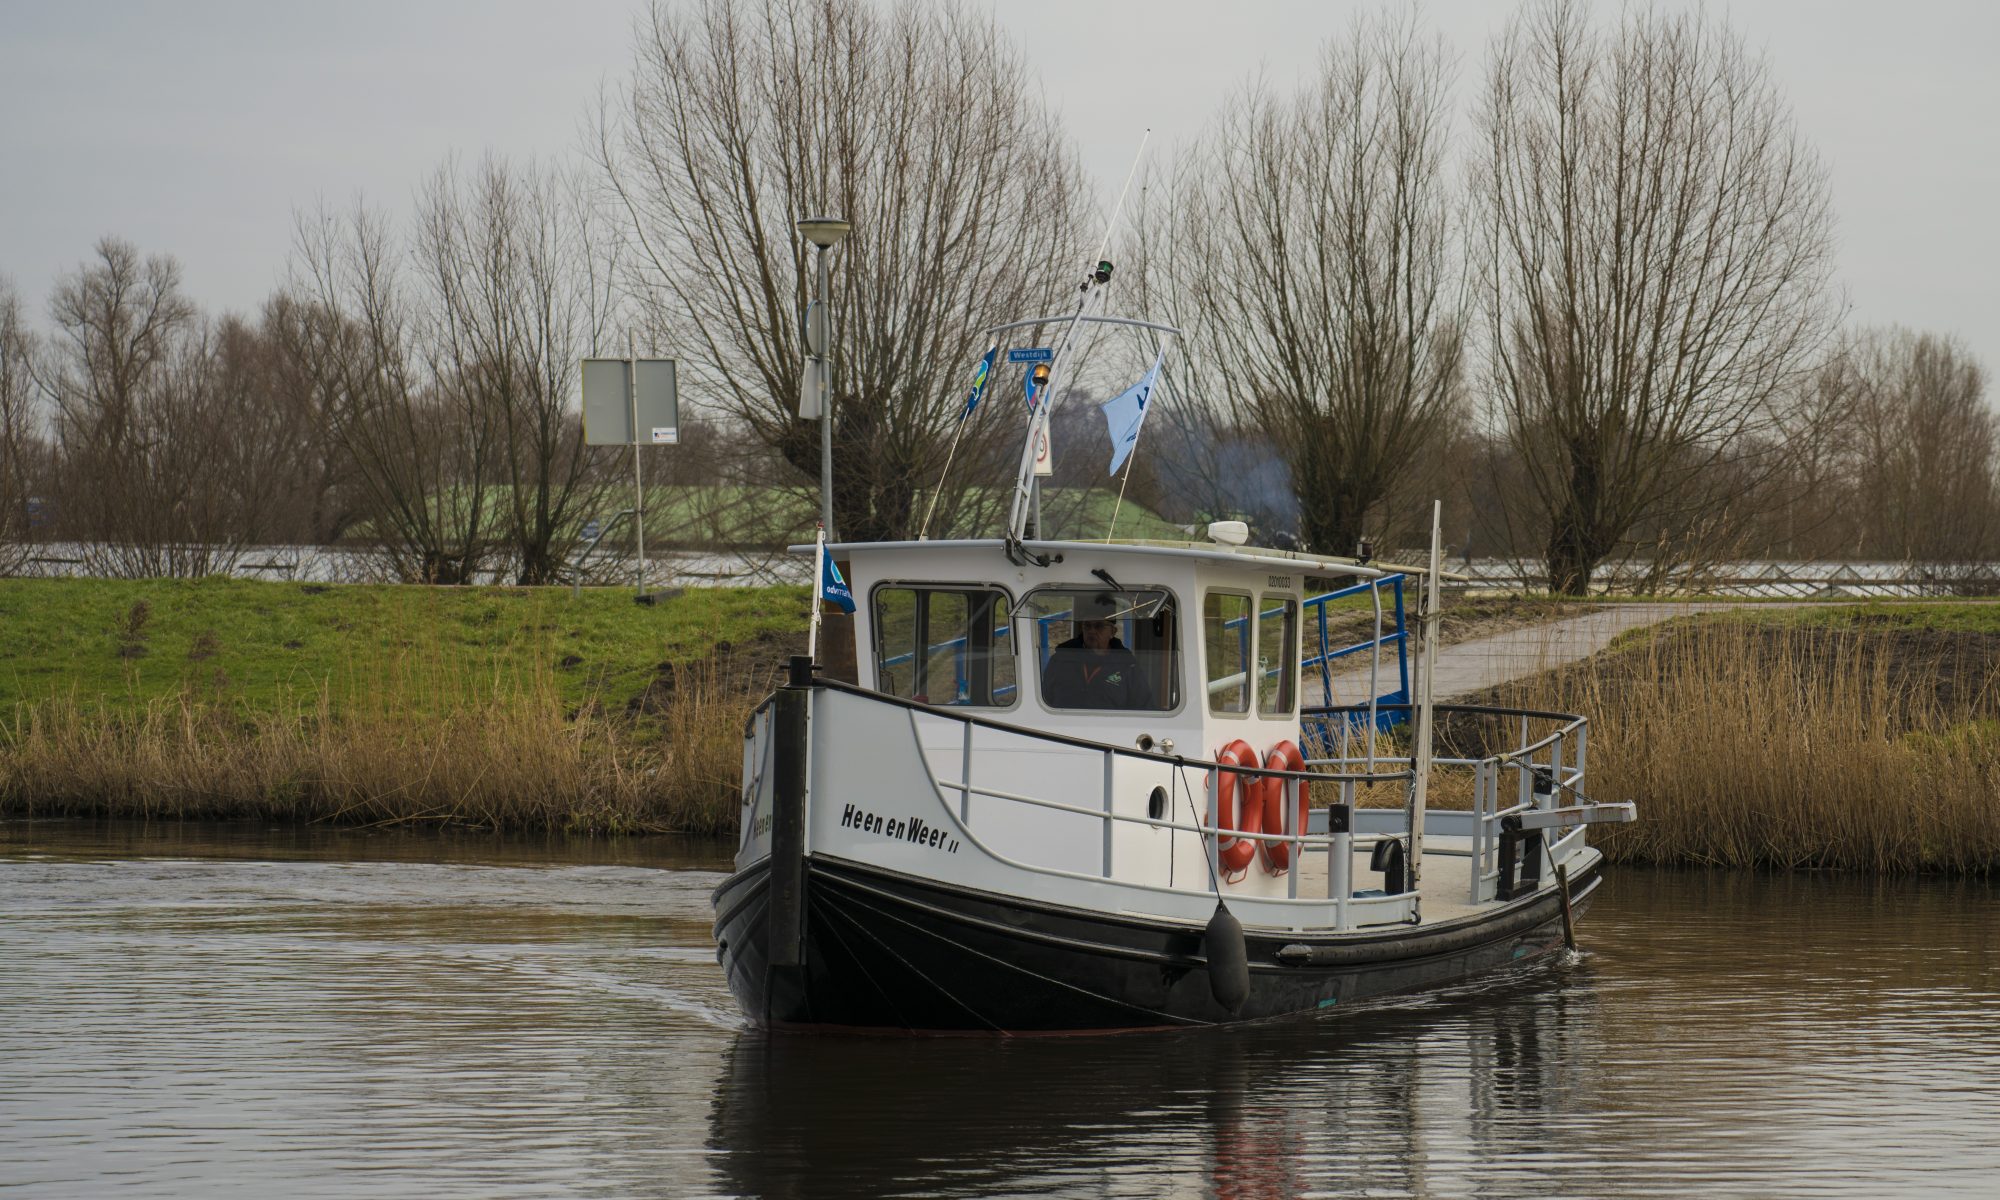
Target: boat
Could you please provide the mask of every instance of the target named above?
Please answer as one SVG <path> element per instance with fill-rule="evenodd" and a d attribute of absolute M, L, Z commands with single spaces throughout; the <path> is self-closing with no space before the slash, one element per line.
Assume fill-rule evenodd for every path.
<path fill-rule="evenodd" d="M 1219 522 L 1182 542 L 1040 538 L 1033 469 L 1055 393 L 1049 382 L 1029 424 L 1007 529 L 997 537 L 805 546 L 853 600 L 854 680 L 838 679 L 810 654 L 796 657 L 744 726 L 740 834 L 733 870 L 714 892 L 717 955 L 743 1013 L 763 1028 L 958 1034 L 1074 1034 L 1216 1026 L 1306 1014 L 1457 984 L 1564 948 L 1602 878 L 1603 855 L 1586 840 L 1590 825 L 1634 820 L 1634 807 L 1585 797 L 1588 721 L 1576 714 L 1435 703 L 1429 687 L 1442 591 L 1435 507 L 1428 562 L 1416 568 L 1251 545 L 1240 522 Z M 1373 661 L 1381 663 L 1383 584 L 1420 581 L 1415 688 L 1343 703 L 1304 669 L 1306 614 L 1329 580 L 1374 597 Z M 997 326 L 978 385 L 1006 338 L 1053 332 L 1055 376 L 1077 330 L 1093 323 L 1155 340 L 1154 376 L 1174 327 L 1106 314 L 1086 301 L 1076 313 Z"/>

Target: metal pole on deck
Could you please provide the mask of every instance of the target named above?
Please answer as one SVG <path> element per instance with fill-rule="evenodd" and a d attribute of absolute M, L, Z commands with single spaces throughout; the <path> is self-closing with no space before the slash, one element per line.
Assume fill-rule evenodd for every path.
<path fill-rule="evenodd" d="M 1433 756 L 1434 680 L 1437 640 L 1439 596 L 1438 579 L 1441 568 L 1441 501 L 1434 501 L 1430 549 L 1422 615 L 1422 648 L 1415 742 L 1415 772 L 1409 808 L 1410 838 L 1408 860 L 1408 886 L 1413 893 L 1419 891 L 1421 880 L 1423 829 L 1427 804 L 1427 791 Z"/>

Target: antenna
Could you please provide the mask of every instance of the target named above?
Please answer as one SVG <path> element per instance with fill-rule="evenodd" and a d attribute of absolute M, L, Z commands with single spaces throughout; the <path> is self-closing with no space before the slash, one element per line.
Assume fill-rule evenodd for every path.
<path fill-rule="evenodd" d="M 1096 257 L 1100 261 L 1104 260 L 1109 251 L 1124 205 L 1134 179 L 1143 159 L 1146 147 L 1152 130 L 1148 126 L 1144 131 L 1126 180 L 1112 212 L 1102 241 Z"/>

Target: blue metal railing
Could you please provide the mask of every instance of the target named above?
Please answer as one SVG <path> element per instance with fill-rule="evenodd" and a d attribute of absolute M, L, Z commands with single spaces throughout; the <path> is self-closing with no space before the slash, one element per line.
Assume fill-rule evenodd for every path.
<path fill-rule="evenodd" d="M 1382 646 L 1395 645 L 1398 688 L 1375 697 L 1378 705 L 1409 704 L 1410 687 L 1404 587 L 1406 576 L 1398 572 L 1307 599 L 1306 608 L 1315 609 L 1319 654 L 1304 660 L 1303 667 L 1319 667 L 1327 704 L 1333 704 L 1331 664 L 1334 660 Z M 1384 632 L 1379 640 L 1372 636 L 1336 649 L 1328 649 L 1327 607 L 1330 602 L 1385 587 L 1393 587 L 1393 632 Z M 1403 712 L 1378 714 L 1378 727 L 1386 729 L 1407 719 Z"/>

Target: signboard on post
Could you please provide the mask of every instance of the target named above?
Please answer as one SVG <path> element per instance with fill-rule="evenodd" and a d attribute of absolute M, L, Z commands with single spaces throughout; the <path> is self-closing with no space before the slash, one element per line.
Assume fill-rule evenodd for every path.
<path fill-rule="evenodd" d="M 1036 348 L 1010 348 L 1006 359 L 1011 363 L 1047 362 L 1053 360 L 1054 352 L 1052 348 L 1038 347 Z"/>
<path fill-rule="evenodd" d="M 678 444 L 678 415 L 676 359 L 585 358 L 582 362 L 583 418 L 587 445 L 639 445 Z"/>

